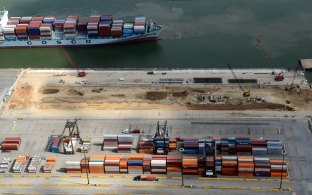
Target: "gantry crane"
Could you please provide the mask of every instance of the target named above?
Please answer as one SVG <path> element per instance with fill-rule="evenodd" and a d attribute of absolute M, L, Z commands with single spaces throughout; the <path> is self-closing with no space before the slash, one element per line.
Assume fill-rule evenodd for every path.
<path fill-rule="evenodd" d="M 74 148 L 74 144 L 72 138 L 76 138 L 78 139 L 80 138 L 80 134 L 77 121 L 79 121 L 76 119 L 72 121 L 67 120 L 63 131 L 62 134 L 62 139 L 64 151 L 65 154 L 74 154 L 75 152 Z M 64 134 L 68 129 L 68 136 L 64 136 Z M 67 142 L 67 147 L 66 145 Z"/>

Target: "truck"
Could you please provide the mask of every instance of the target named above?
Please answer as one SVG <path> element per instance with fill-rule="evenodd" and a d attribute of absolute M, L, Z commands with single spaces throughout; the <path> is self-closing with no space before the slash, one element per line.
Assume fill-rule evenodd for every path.
<path fill-rule="evenodd" d="M 284 79 L 284 77 L 283 73 L 280 73 L 276 75 L 274 79 L 276 81 L 283 81 Z"/>
<path fill-rule="evenodd" d="M 132 179 L 135 181 L 158 181 L 160 180 L 156 177 L 151 175 L 145 175 L 141 176 L 143 175 L 139 175 L 137 176 L 136 176 Z"/>
<path fill-rule="evenodd" d="M 9 165 L 10 161 L 11 162 L 10 158 L 3 158 L 0 163 L 0 173 L 5 173 L 6 171 L 7 169 L 8 171 Z"/>
<path fill-rule="evenodd" d="M 35 157 L 32 157 L 29 164 L 27 168 L 27 171 L 30 173 L 36 173 L 40 164 L 42 160 L 42 158 L 38 156 L 33 156 Z"/>
<path fill-rule="evenodd" d="M 29 159 L 29 155 L 25 155 L 23 156 L 18 156 L 15 160 L 12 168 L 12 172 L 15 173 L 22 173 L 24 167 L 28 159 Z"/>
<path fill-rule="evenodd" d="M 141 132 L 141 130 L 137 128 L 133 129 L 126 129 L 121 132 L 124 134 L 140 134 Z"/>
<path fill-rule="evenodd" d="M 42 171 L 45 173 L 52 173 L 52 171 L 54 167 L 56 162 L 56 158 L 54 157 L 48 157 L 46 161 L 46 162 L 42 168 Z"/>

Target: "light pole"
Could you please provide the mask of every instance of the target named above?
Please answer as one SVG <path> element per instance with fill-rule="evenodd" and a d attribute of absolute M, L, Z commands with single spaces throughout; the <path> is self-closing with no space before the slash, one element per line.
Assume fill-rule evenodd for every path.
<path fill-rule="evenodd" d="M 181 186 L 184 186 L 184 180 L 183 165 L 183 154 L 184 148 L 180 148 L 181 156 L 181 174 L 182 172 L 181 180 L 182 184 L 181 182 Z"/>
<path fill-rule="evenodd" d="M 282 167 L 280 180 L 280 184 L 279 188 L 281 191 L 282 187 L 283 175 L 283 169 L 284 161 L 284 157 L 286 153 L 286 151 L 284 148 L 282 151 Z"/>
<path fill-rule="evenodd" d="M 88 175 L 89 171 L 89 164 L 87 164 L 87 184 L 89 185 L 90 184 L 89 179 L 89 173 Z M 86 156 L 84 152 L 83 155 L 84 153 L 84 158 L 86 162 Z"/>

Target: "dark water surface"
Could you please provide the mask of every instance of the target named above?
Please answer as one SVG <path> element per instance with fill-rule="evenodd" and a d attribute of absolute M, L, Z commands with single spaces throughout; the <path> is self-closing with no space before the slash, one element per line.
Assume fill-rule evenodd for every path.
<path fill-rule="evenodd" d="M 233 67 L 252 68 L 288 67 L 296 65 L 298 60 L 302 58 L 312 58 L 312 0 L 306 0 L 187 0 L 84 0 L 0 0 L 0 7 L 5 7 L 9 12 L 9 16 L 16 16 L 53 15 L 64 19 L 67 15 L 74 14 L 79 15 L 81 20 L 86 20 L 90 14 L 97 14 L 112 13 L 115 17 L 131 20 L 136 15 L 144 15 L 155 22 L 166 25 L 166 30 L 162 32 L 160 41 L 128 45 L 106 46 L 90 48 L 68 48 L 68 52 L 76 63 L 82 68 L 149 68 L 153 67 L 160 68 L 225 68 L 227 63 L 231 63 Z M 33 67 L 39 68 L 62 67 L 67 68 L 71 67 L 60 50 L 56 48 L 27 48 L 23 49 L 0 49 L 1 68 L 15 67 Z M 262 50 L 257 47 L 257 38 L 262 40 Z"/>

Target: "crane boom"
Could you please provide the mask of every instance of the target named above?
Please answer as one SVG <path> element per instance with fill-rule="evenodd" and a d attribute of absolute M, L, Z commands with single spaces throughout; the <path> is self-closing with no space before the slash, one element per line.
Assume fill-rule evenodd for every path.
<path fill-rule="evenodd" d="M 246 97 L 250 96 L 250 91 L 244 91 L 244 89 L 242 87 L 239 79 L 237 79 L 236 75 L 230 64 L 228 63 L 227 65 L 231 71 L 235 79 L 238 83 L 239 87 L 243 93 L 243 96 Z"/>
<path fill-rule="evenodd" d="M 79 71 L 79 70 L 74 62 L 70 56 L 65 49 L 61 46 L 60 45 L 60 49 L 64 55 L 67 60 L 71 65 L 77 72 L 77 76 L 80 77 L 85 77 L 87 73 L 84 71 Z"/>

